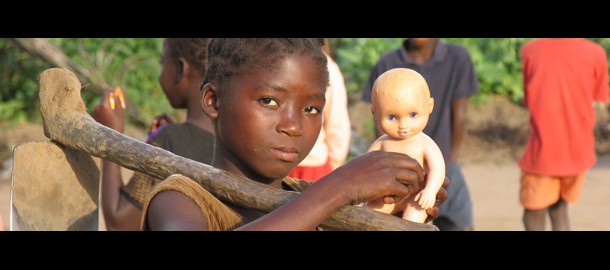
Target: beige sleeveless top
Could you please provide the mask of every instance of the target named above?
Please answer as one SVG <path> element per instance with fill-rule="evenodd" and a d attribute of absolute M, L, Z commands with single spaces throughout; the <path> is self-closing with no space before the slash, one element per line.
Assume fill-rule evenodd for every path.
<path fill-rule="evenodd" d="M 155 195 L 161 191 L 170 190 L 181 192 L 195 202 L 208 222 L 208 229 L 211 231 L 224 231 L 236 229 L 244 224 L 242 218 L 236 214 L 232 209 L 223 203 L 206 190 L 200 184 L 185 176 L 177 174 L 170 176 L 160 183 L 155 186 L 148 196 L 143 206 L 143 213 L 140 226 L 141 230 L 148 230 L 147 222 L 147 212 L 150 202 Z M 281 182 L 286 189 L 301 192 L 313 183 L 298 179 L 287 177 Z"/>

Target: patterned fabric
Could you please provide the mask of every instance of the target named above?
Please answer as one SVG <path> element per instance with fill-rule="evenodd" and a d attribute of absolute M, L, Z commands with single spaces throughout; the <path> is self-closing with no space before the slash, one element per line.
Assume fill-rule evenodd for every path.
<path fill-rule="evenodd" d="M 147 198 L 149 193 L 153 188 L 163 180 L 161 179 L 135 171 L 133 176 L 130 180 L 128 184 L 122 187 L 121 192 L 125 194 L 127 199 L 137 207 L 141 210 L 143 208 L 143 204 Z"/>

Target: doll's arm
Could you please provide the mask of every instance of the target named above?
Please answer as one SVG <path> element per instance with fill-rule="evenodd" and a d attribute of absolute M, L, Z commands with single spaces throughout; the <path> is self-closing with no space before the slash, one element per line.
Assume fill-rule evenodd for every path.
<path fill-rule="evenodd" d="M 426 178 L 425 187 L 416 195 L 415 199 L 423 209 L 428 209 L 434 206 L 436 195 L 443 183 L 445 178 L 445 162 L 441 151 L 437 144 L 432 139 L 426 135 L 426 138 L 424 142 L 424 159 L 429 169 Z"/>

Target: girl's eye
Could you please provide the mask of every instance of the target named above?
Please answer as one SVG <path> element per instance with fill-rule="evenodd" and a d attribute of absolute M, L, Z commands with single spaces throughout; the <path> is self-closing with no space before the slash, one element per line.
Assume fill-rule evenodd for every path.
<path fill-rule="evenodd" d="M 274 107 L 278 106 L 277 102 L 272 98 L 264 97 L 266 98 L 263 98 L 259 99 L 259 102 L 266 106 Z"/>
<path fill-rule="evenodd" d="M 411 112 L 410 114 L 409 112 L 409 117 L 414 118 L 415 118 L 419 115 L 418 114 L 417 112 Z"/>
<path fill-rule="evenodd" d="M 386 118 L 390 121 L 393 121 L 397 118 L 393 115 L 390 115 Z"/>
<path fill-rule="evenodd" d="M 305 112 L 309 114 L 317 114 L 321 112 L 322 111 L 318 108 L 311 106 L 306 108 L 305 107 Z"/>

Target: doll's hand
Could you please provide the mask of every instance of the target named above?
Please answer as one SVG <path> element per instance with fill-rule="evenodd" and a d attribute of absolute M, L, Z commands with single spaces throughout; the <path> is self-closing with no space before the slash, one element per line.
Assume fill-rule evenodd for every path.
<path fill-rule="evenodd" d="M 417 201 L 421 208 L 426 209 L 432 208 L 436 200 L 436 193 L 431 192 L 426 189 L 422 189 L 415 197 L 415 201 Z"/>
<path fill-rule="evenodd" d="M 417 161 L 406 155 L 401 153 L 378 151 L 372 151 L 353 159 L 338 168 L 330 174 L 323 178 L 329 181 L 335 181 L 340 182 L 337 187 L 345 191 L 352 205 L 370 201 L 383 197 L 383 202 L 387 204 L 400 202 L 405 198 L 418 192 L 424 183 L 423 170 Z"/>
<path fill-rule="evenodd" d="M 122 94 L 120 91 L 120 87 L 114 90 L 110 89 L 105 89 L 103 95 L 102 99 L 97 103 L 93 109 L 92 116 L 96 121 L 103 125 L 122 133 L 124 132 L 125 121 L 124 106 L 122 105 L 125 102 Z"/>
<path fill-rule="evenodd" d="M 450 182 L 449 177 L 445 177 L 442 187 L 439 190 L 436 195 L 436 200 L 433 207 L 425 210 L 428 216 L 425 221 L 425 223 L 427 223 L 435 219 L 439 216 L 440 216 L 440 210 L 438 206 L 442 203 L 448 198 L 448 194 L 446 188 L 449 186 Z"/>

